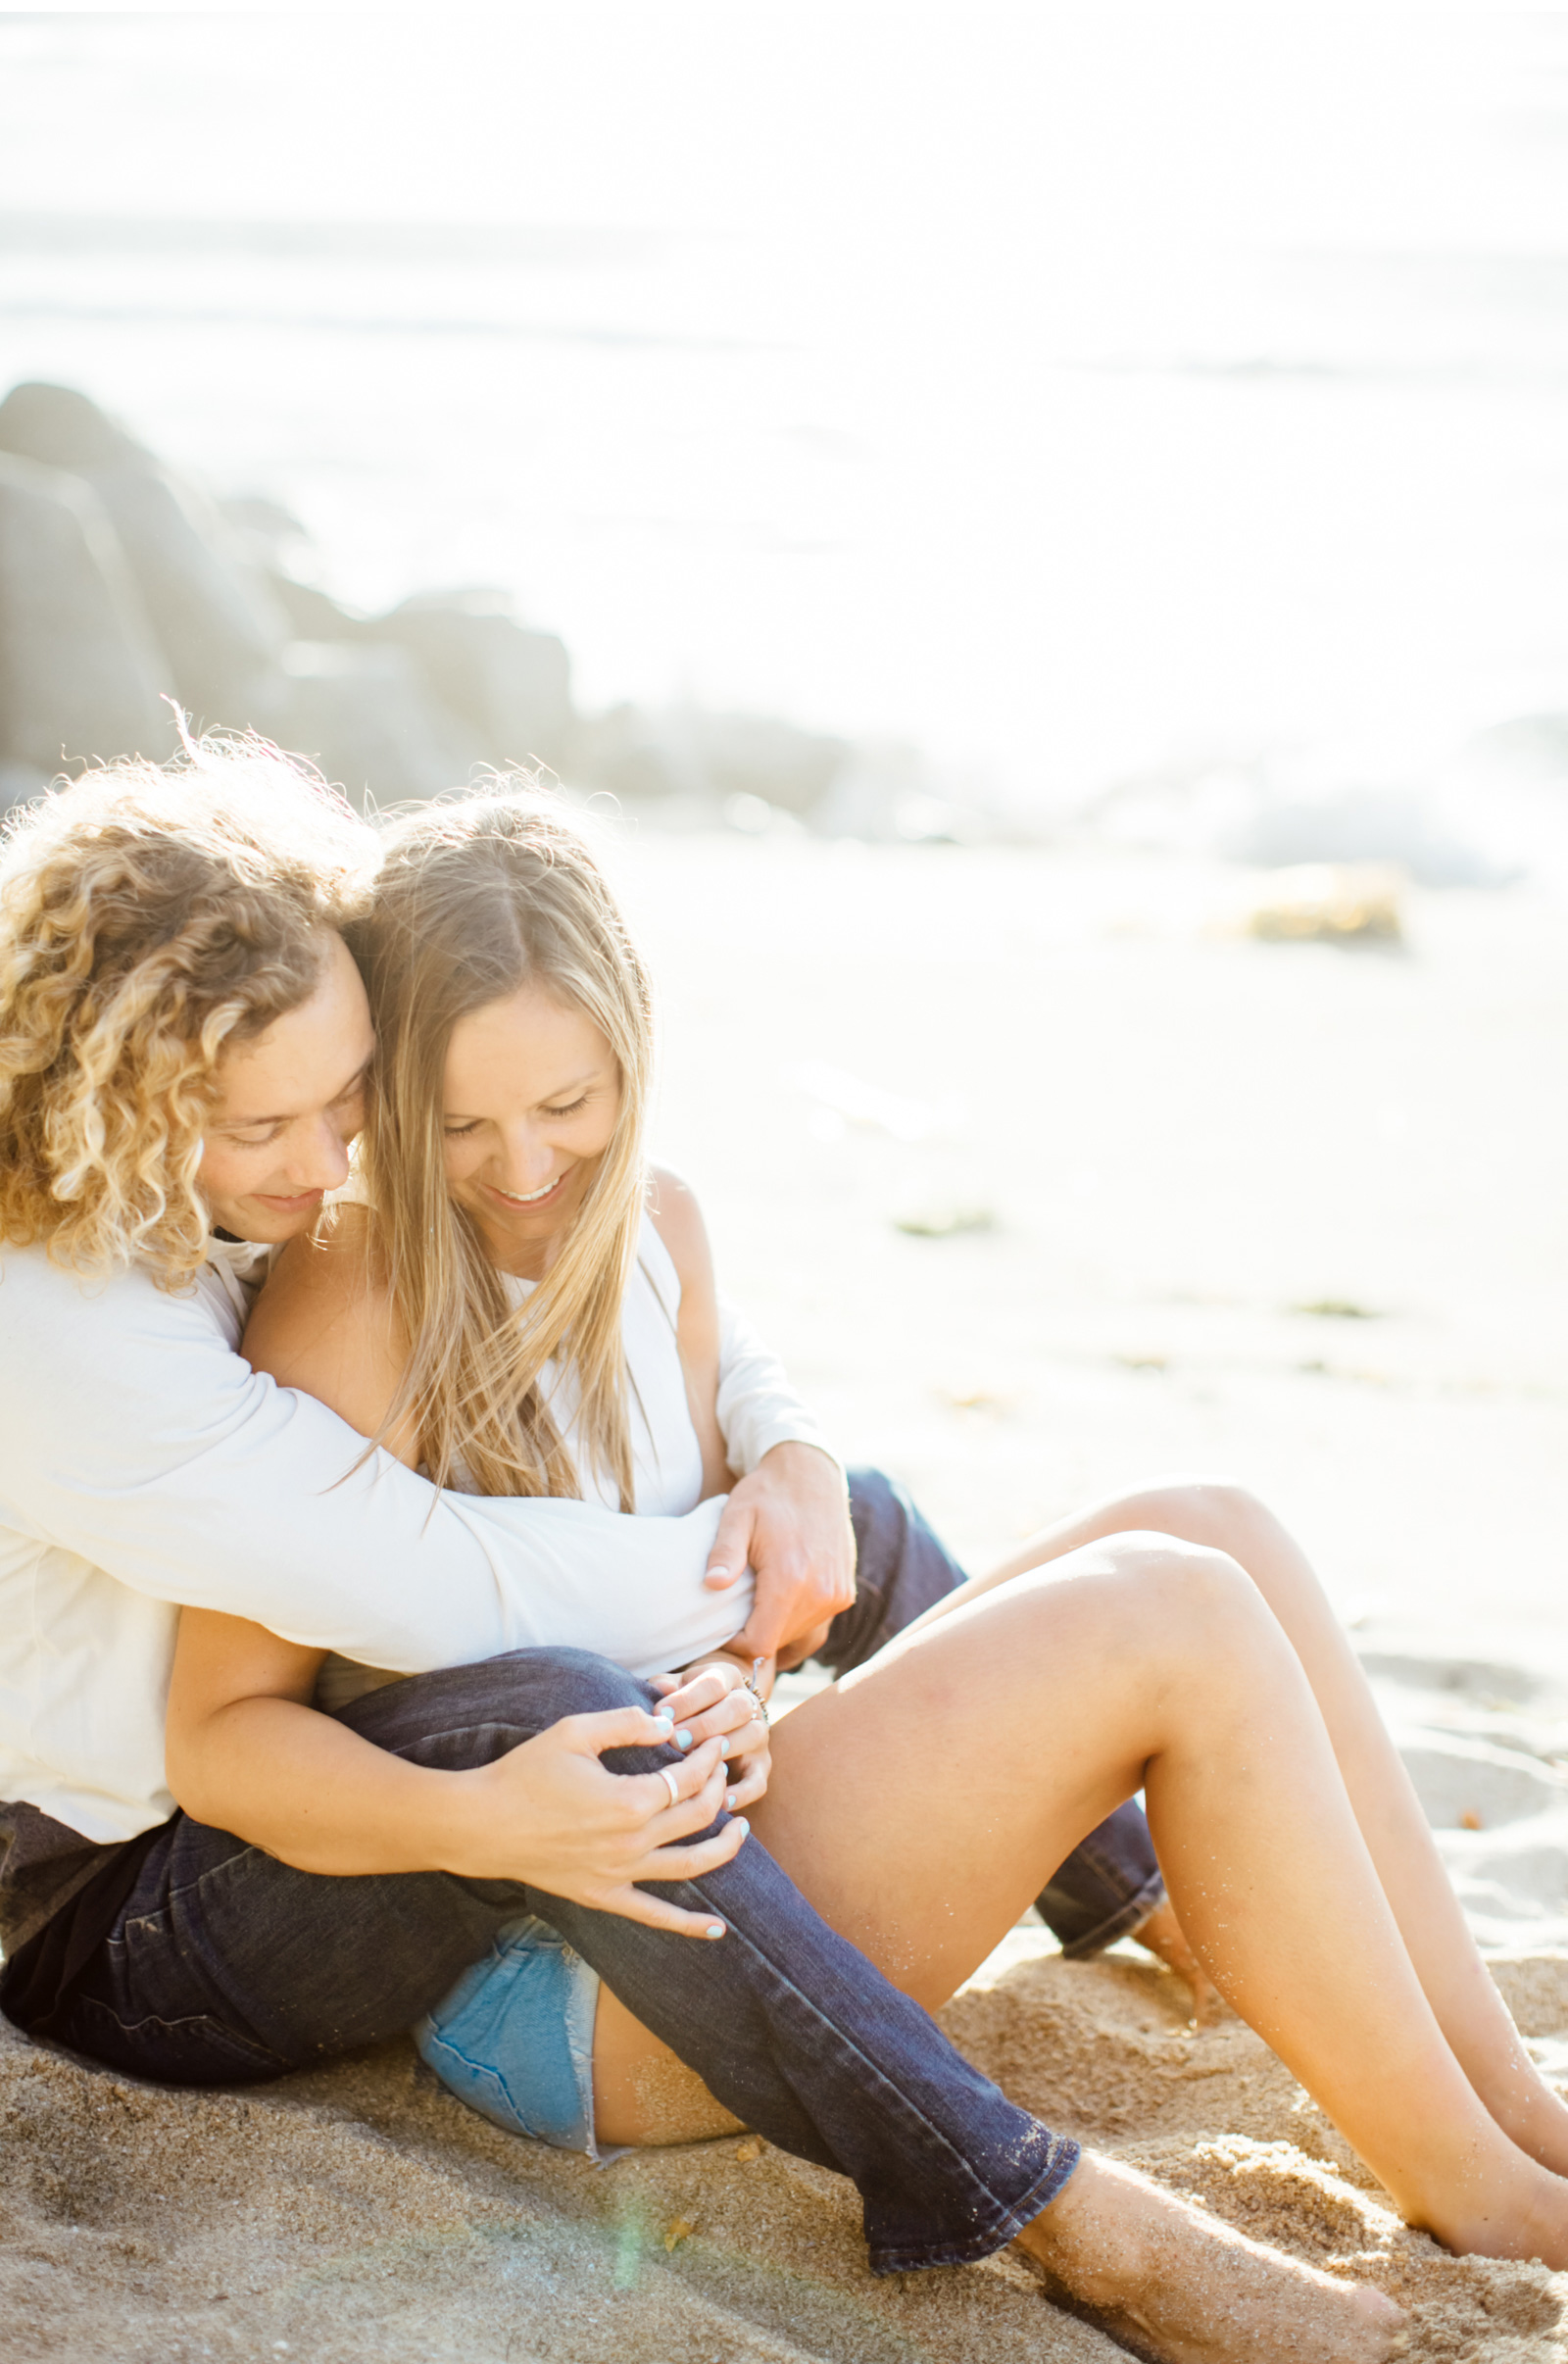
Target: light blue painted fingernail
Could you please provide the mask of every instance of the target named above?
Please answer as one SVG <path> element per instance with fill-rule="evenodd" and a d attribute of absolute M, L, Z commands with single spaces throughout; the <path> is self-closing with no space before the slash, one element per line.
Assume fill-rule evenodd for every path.
<path fill-rule="evenodd" d="M 739 1829 L 745 1835 L 750 1836 L 750 1824 L 747 1817 L 736 1815 L 730 1827 Z"/>
<path fill-rule="evenodd" d="M 725 1802 L 726 1810 L 733 1812 L 736 1806 L 739 1795 L 738 1790 L 732 1790 L 726 1793 Z"/>
<path fill-rule="evenodd" d="M 726 1934 L 725 1924 L 716 1922 L 709 1925 L 706 1933 L 709 1939 L 722 1939 Z"/>
<path fill-rule="evenodd" d="M 673 1728 L 673 1717 L 662 1709 L 653 1712 L 655 1722 L 670 1728 Z"/>
<path fill-rule="evenodd" d="M 693 1734 L 688 1728 L 682 1728 L 674 1733 L 674 1744 L 682 1750 L 689 1750 L 693 1745 Z"/>

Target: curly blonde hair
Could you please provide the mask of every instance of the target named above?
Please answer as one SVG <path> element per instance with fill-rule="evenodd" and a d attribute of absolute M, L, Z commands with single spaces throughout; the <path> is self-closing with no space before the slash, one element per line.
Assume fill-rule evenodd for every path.
<path fill-rule="evenodd" d="M 169 1290 L 184 1286 L 201 1266 L 211 1235 L 197 1180 L 220 1055 L 309 999 L 319 978 L 329 936 L 361 907 L 376 862 L 375 837 L 311 769 L 256 738 L 205 738 L 165 768 L 137 759 L 97 768 L 13 818 L 0 845 L 0 1241 L 47 1244 L 51 1257 L 85 1275 L 101 1276 L 139 1262 Z"/>

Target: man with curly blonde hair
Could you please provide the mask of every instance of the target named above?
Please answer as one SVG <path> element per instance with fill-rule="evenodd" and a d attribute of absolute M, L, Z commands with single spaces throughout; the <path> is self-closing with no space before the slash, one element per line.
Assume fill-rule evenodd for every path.
<path fill-rule="evenodd" d="M 720 2110 L 857 2181 L 880 2270 L 978 2259 L 1002 2245 L 1059 2191 L 1077 2155 L 958 2061 L 927 2017 L 821 1922 L 738 1821 L 715 1822 L 725 1777 L 716 1738 L 680 1754 L 675 1717 L 704 1730 L 697 1683 L 665 1701 L 633 1674 L 676 1595 L 723 1641 L 751 1589 L 704 1586 L 720 1519 L 776 1498 L 778 1454 L 824 1450 L 812 1419 L 759 1352 L 741 1484 L 683 1518 L 626 1517 L 589 1502 L 446 1495 L 357 1437 L 320 1404 L 255 1373 L 235 1350 L 270 1247 L 309 1231 L 348 1169 L 373 1048 L 365 994 L 342 934 L 376 864 L 375 836 L 304 768 L 257 742 L 202 743 L 172 768 L 119 764 L 63 789 L 13 827 L 0 862 L 0 2002 L 15 2023 L 134 2073 L 193 2084 L 261 2079 L 410 2027 L 520 1912 L 546 1918 L 705 2082 Z M 179 1813 L 167 1780 L 162 1720 L 180 1603 L 255 1618 L 279 1635 L 406 1675 L 340 1712 L 405 1767 L 406 1827 L 377 1873 L 350 1879 L 320 1875 Z M 882 1482 L 885 1592 L 861 1601 L 886 1629 L 953 1582 L 951 1564 Z M 1161 1893 L 1145 1839 L 1121 1862 L 1101 1850 L 1079 1868 L 1078 1924 L 1102 1939 L 1143 1917 Z M 600 1622 L 617 1634 L 618 1664 L 581 1647 Z M 803 1628 L 848 1603 L 825 1578 Z"/>

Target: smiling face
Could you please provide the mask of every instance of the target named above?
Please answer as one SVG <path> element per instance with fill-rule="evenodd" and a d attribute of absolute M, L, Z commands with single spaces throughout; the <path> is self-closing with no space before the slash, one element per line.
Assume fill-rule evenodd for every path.
<path fill-rule="evenodd" d="M 619 1114 L 621 1092 L 618 1064 L 604 1034 L 583 1011 L 530 985 L 459 1018 L 452 1031 L 445 1065 L 442 1114 L 448 1186 L 452 1198 L 473 1217 L 491 1258 L 501 1269 L 538 1279 L 548 1268 L 554 1247 L 576 1216 Z"/>
<path fill-rule="evenodd" d="M 215 1225 L 240 1239 L 261 1243 L 279 1243 L 307 1231 L 325 1194 L 348 1178 L 348 1148 L 364 1122 L 367 1076 L 374 1043 L 367 998 L 357 967 L 341 938 L 332 933 L 318 985 L 310 999 L 223 1056 L 217 1069 L 218 1101 L 204 1137 L 199 1186 Z"/>

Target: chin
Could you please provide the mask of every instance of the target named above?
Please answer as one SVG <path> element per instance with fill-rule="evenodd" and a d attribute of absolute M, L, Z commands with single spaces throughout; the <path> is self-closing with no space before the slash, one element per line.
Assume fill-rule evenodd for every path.
<path fill-rule="evenodd" d="M 319 1211 L 319 1202 L 296 1214 L 287 1215 L 268 1210 L 239 1207 L 226 1211 L 215 1210 L 212 1217 L 214 1224 L 236 1238 L 255 1245 L 279 1245 L 310 1231 Z"/>

